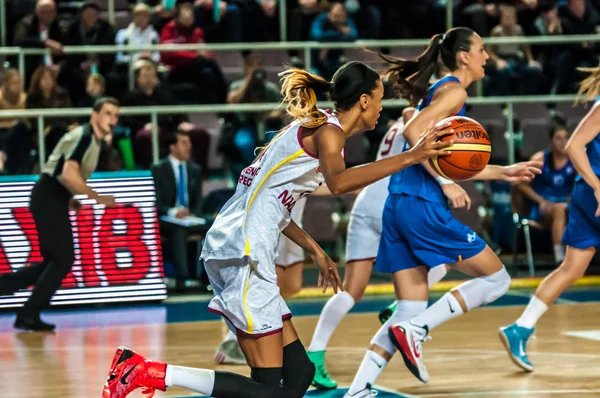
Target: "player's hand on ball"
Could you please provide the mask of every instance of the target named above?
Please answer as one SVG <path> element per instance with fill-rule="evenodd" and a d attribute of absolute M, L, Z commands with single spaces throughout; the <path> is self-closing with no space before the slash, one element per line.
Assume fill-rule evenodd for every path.
<path fill-rule="evenodd" d="M 542 173 L 541 169 L 544 163 L 540 161 L 527 161 L 518 163 L 508 166 L 503 167 L 503 172 L 502 179 L 506 181 L 514 182 L 518 182 L 522 181 L 526 182 L 530 181 L 537 175 Z"/>
<path fill-rule="evenodd" d="M 459 185 L 455 183 L 450 184 L 444 184 L 440 185 L 445 196 L 447 197 L 451 207 L 454 208 L 462 208 L 466 207 L 467 210 L 470 210 L 471 204 L 471 200 L 469 196 L 465 190 Z"/>
<path fill-rule="evenodd" d="M 425 131 L 420 136 L 419 140 L 410 151 L 416 156 L 417 163 L 419 163 L 435 156 L 440 156 L 449 155 L 451 151 L 445 151 L 445 149 L 451 146 L 454 142 L 453 140 L 443 141 L 438 141 L 444 137 L 454 133 L 454 129 L 447 129 L 452 123 L 447 123 L 436 125 L 432 122 L 431 122 Z"/>
<path fill-rule="evenodd" d="M 100 196 L 99 196 L 97 200 L 96 200 L 98 204 L 101 204 L 107 207 L 114 207 L 116 203 L 114 197 L 111 195 L 102 195 Z"/>
<path fill-rule="evenodd" d="M 337 295 L 338 290 L 343 291 L 343 285 L 338 271 L 337 266 L 325 252 L 321 250 L 321 251 L 311 256 L 314 263 L 318 266 L 320 271 L 318 281 L 318 287 L 323 287 L 323 293 L 325 293 L 328 286 L 331 286 Z"/>

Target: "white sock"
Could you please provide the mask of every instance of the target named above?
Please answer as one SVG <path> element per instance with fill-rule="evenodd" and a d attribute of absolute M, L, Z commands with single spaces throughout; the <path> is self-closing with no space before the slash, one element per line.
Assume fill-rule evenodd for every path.
<path fill-rule="evenodd" d="M 565 257 L 565 246 L 561 244 L 557 244 L 559 245 L 554 245 L 554 254 L 556 263 L 562 263 Z"/>
<path fill-rule="evenodd" d="M 546 304 L 534 295 L 531 299 L 529 303 L 519 319 L 516 322 L 517 326 L 518 326 L 530 329 L 534 327 L 536 323 L 543 314 L 547 311 L 548 307 Z"/>
<path fill-rule="evenodd" d="M 437 266 L 430 269 L 428 273 L 428 285 L 430 288 L 442 280 L 447 273 L 446 265 L 442 264 Z"/>
<path fill-rule="evenodd" d="M 230 341 L 234 340 L 237 341 L 237 336 L 230 330 L 229 330 L 224 338 L 223 342 L 224 341 Z"/>
<path fill-rule="evenodd" d="M 370 386 L 372 387 L 375 381 L 388 363 L 383 357 L 373 351 L 368 350 L 361 364 L 350 388 L 348 392 L 349 395 L 354 395 Z"/>
<path fill-rule="evenodd" d="M 458 301 L 451 292 L 448 292 L 436 302 L 419 315 L 411 319 L 411 323 L 420 326 L 428 326 L 429 331 L 441 324 L 464 313 Z"/>
<path fill-rule="evenodd" d="M 327 348 L 328 343 L 336 328 L 344 316 L 348 313 L 355 303 L 354 298 L 348 293 L 344 291 L 331 297 L 325 305 L 321 313 L 316 327 L 313 336 L 311 343 L 308 349 L 309 352 L 314 352 L 323 351 Z"/>
<path fill-rule="evenodd" d="M 185 388 L 202 394 L 208 396 L 212 394 L 214 388 L 215 376 L 215 371 L 213 370 L 167 365 L 166 370 L 165 384 L 167 387 L 174 386 Z"/>

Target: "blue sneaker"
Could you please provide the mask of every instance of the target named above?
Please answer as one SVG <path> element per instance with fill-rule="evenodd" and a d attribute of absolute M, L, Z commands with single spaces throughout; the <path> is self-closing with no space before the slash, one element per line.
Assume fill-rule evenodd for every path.
<path fill-rule="evenodd" d="M 534 330 L 533 328 L 529 329 L 512 324 L 512 325 L 500 328 L 499 333 L 500 337 L 506 348 L 511 359 L 516 365 L 529 372 L 533 371 L 533 366 L 529 360 L 527 355 L 526 348 L 527 342 Z"/>

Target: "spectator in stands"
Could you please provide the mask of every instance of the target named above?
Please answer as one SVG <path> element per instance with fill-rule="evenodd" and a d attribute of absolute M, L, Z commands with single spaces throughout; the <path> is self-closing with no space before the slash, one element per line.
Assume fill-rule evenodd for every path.
<path fill-rule="evenodd" d="M 316 17 L 323 11 L 323 2 L 316 0 L 298 0 L 298 6 L 291 11 L 290 18 L 288 35 L 289 41 L 305 41 L 309 40 L 311 26 Z M 298 50 L 290 50 L 289 52 L 291 65 L 303 68 L 304 64 L 299 56 L 300 54 Z"/>
<path fill-rule="evenodd" d="M 10 110 L 25 109 L 26 101 L 26 95 L 23 90 L 23 84 L 18 70 L 14 69 L 9 69 L 4 72 L 2 85 L 0 87 L 0 110 Z M 0 172 L 4 172 L 4 163 L 6 159 L 5 144 L 10 129 L 18 123 L 18 118 L 12 119 L 0 119 Z"/>
<path fill-rule="evenodd" d="M 471 28 L 475 31 L 482 37 L 486 37 L 490 35 L 492 27 L 498 23 L 498 19 L 499 13 L 498 6 L 494 0 L 462 0 L 458 6 L 458 20 L 460 25 L 466 26 Z"/>
<path fill-rule="evenodd" d="M 8 133 L 6 144 L 6 158 L 5 167 L 7 173 L 14 174 L 31 173 L 33 165 L 37 164 L 37 156 L 34 152 L 37 148 L 37 126 L 36 121 L 22 120 L 13 126 Z M 43 65 L 38 67 L 32 76 L 26 100 L 26 109 L 65 108 L 71 108 L 71 103 L 69 96 L 65 90 L 58 86 L 55 72 L 53 68 Z M 74 126 L 74 120 L 68 116 L 63 118 L 56 118 L 46 119 L 46 126 L 44 130 L 45 138 L 46 158 L 48 157 L 64 133 Z"/>
<path fill-rule="evenodd" d="M 148 5 L 153 8 L 151 23 L 154 28 L 157 32 L 161 32 L 165 25 L 171 21 L 174 17 L 176 8 L 175 6 L 176 2 L 175 0 L 167 0 L 163 1 L 159 0 L 143 0 L 143 3 Z"/>
<path fill-rule="evenodd" d="M 58 74 L 59 66 L 63 58 L 63 43 L 65 43 L 65 37 L 56 18 L 56 5 L 54 0 L 38 0 L 34 14 L 25 16 L 16 26 L 15 30 L 14 45 L 27 48 L 46 48 L 50 50 L 50 53 L 45 55 L 34 55 L 26 56 L 25 61 L 26 72 L 25 70 L 26 83 L 28 83 L 33 72 L 40 65 L 45 65 L 52 66 Z"/>
<path fill-rule="evenodd" d="M 137 87 L 131 92 L 125 95 L 122 102 L 122 106 L 152 106 L 175 105 L 176 101 L 172 96 L 168 88 L 160 86 L 156 68 L 152 62 L 145 60 L 140 60 L 136 66 L 135 74 Z M 163 114 L 158 116 L 159 138 L 160 149 L 163 154 L 167 152 L 167 137 L 176 132 L 184 132 L 191 136 L 193 142 L 199 144 L 195 149 L 194 157 L 198 162 L 202 162 L 201 155 L 204 151 L 200 144 L 206 141 L 206 132 L 197 128 L 194 124 L 188 122 L 186 116 L 182 114 Z M 135 156 L 137 164 L 146 170 L 152 164 L 152 128 L 149 115 L 128 115 L 121 118 L 123 124 L 129 128 L 135 138 L 134 143 Z"/>
<path fill-rule="evenodd" d="M 566 152 L 566 147 L 570 134 L 564 126 L 556 125 L 551 128 L 549 148 L 533 155 L 532 160 L 543 161 L 543 173 L 538 176 L 530 183 L 519 183 L 517 186 L 529 201 L 533 203 L 529 219 L 540 223 L 545 227 L 551 229 L 556 264 L 560 264 L 565 256 L 565 248 L 562 244 L 562 238 L 567 219 L 567 206 L 577 173 Z"/>
<path fill-rule="evenodd" d="M 556 73 L 561 53 L 568 50 L 564 45 L 554 44 L 555 45 L 533 46 L 532 50 L 537 61 L 541 64 L 544 71 L 545 79 L 545 86 L 548 88 L 541 91 L 548 93 L 555 84 L 556 80 Z M 555 0 L 548 0 L 540 4 L 538 9 L 540 14 L 534 22 L 532 29 L 532 34 L 540 36 L 563 35 L 563 29 L 561 21 L 558 15 L 558 6 Z"/>
<path fill-rule="evenodd" d="M 347 15 L 345 5 L 341 3 L 333 3 L 330 8 L 329 12 L 320 14 L 314 21 L 311 27 L 311 32 L 310 36 L 311 40 L 323 42 L 346 42 L 355 41 L 358 37 L 358 33 L 355 24 Z M 313 59 L 319 72 L 325 79 L 330 80 L 335 72 L 345 61 L 343 56 L 344 52 L 340 49 L 323 49 L 313 51 Z"/>
<path fill-rule="evenodd" d="M 200 95 L 198 99 L 200 103 L 224 103 L 226 98 L 226 83 L 219 66 L 204 50 L 195 50 L 175 51 L 163 52 L 161 56 L 162 62 L 170 67 L 170 82 L 175 84 L 186 83 L 192 83 L 196 85 Z M 177 6 L 175 19 L 167 24 L 162 30 L 160 40 L 164 44 L 195 44 L 204 43 L 202 30 L 194 26 L 193 6 L 186 2 Z"/>
<path fill-rule="evenodd" d="M 572 44 L 565 46 L 567 50 L 561 53 L 558 60 L 557 79 L 555 88 L 552 94 L 562 94 L 575 92 L 575 82 L 581 80 L 580 76 L 575 67 L 589 66 L 597 66 L 599 52 L 597 43 L 585 42 L 581 44 Z M 600 23 L 600 16 L 597 11 L 592 5 L 584 0 L 567 0 L 566 5 L 559 7 L 559 14 L 561 17 L 561 23 L 564 35 L 579 34 L 597 34 Z"/>
<path fill-rule="evenodd" d="M 279 41 L 279 13 L 275 0 L 237 0 L 243 9 L 244 29 L 244 33 L 245 41 L 255 42 L 270 41 Z"/>
<path fill-rule="evenodd" d="M 143 3 L 137 3 L 133 9 L 132 14 L 132 21 L 127 28 L 118 31 L 115 38 L 115 43 L 120 46 L 144 46 L 155 45 L 159 43 L 159 35 L 150 23 L 151 13 L 150 7 Z M 120 98 L 127 86 L 129 62 L 134 62 L 141 58 L 150 60 L 157 64 L 160 62 L 160 55 L 158 51 L 142 51 L 137 53 L 121 52 L 117 52 L 115 67 L 108 77 L 110 84 L 108 95 Z"/>
<path fill-rule="evenodd" d="M 105 90 L 105 79 L 99 74 L 91 74 L 88 78 L 86 84 L 86 93 L 75 105 L 75 107 L 92 108 L 94 103 L 100 98 L 104 96 Z M 79 118 L 79 123 L 82 124 L 86 123 L 89 119 L 89 115 L 87 116 L 83 116 Z"/>
<path fill-rule="evenodd" d="M 242 169 L 250 164 L 255 157 L 255 149 L 258 144 L 258 122 L 261 120 L 265 121 L 266 129 L 275 130 L 280 128 L 282 111 L 276 110 L 268 114 L 250 113 L 246 114 L 242 113 L 230 114 L 226 119 L 220 140 L 219 149 L 226 157 L 231 166 L 233 175 L 236 179 Z M 258 55 L 252 54 L 245 59 L 245 71 L 244 78 L 233 82 L 230 86 L 226 101 L 231 104 L 244 103 L 275 103 L 281 101 L 281 97 L 278 85 L 268 80 L 266 71 L 262 68 L 262 64 Z"/>
<path fill-rule="evenodd" d="M 539 93 L 540 84 L 542 76 L 541 65 L 534 59 L 529 45 L 507 44 L 490 46 L 489 54 L 494 64 L 490 69 L 492 69 L 491 75 L 494 95 L 505 95 L 516 94 L 520 91 L 530 95 Z M 524 36 L 524 32 L 521 26 L 517 22 L 517 16 L 515 7 L 511 5 L 505 4 L 500 7 L 500 25 L 496 26 L 492 31 L 492 37 L 513 37 Z M 516 90 L 510 86 L 514 82 L 523 87 L 523 89 Z"/>
<path fill-rule="evenodd" d="M 202 179 L 201 166 L 191 161 L 192 143 L 188 134 L 183 132 L 170 133 L 168 140 L 169 156 L 157 164 L 152 166 L 151 170 L 155 184 L 157 209 L 159 216 L 168 216 L 179 219 L 184 218 L 190 215 L 200 216 L 202 195 Z M 160 234 L 169 239 L 176 273 L 177 290 L 182 291 L 185 287 L 185 281 L 189 276 L 188 257 L 188 235 L 194 230 L 168 221 L 160 220 Z M 193 257 L 197 258 L 200 253 L 196 253 Z"/>
<path fill-rule="evenodd" d="M 78 46 L 111 45 L 115 44 L 115 36 L 113 27 L 106 21 L 99 18 L 100 6 L 93 0 L 86 0 L 81 6 L 79 15 L 72 21 L 67 30 L 67 45 Z M 88 75 L 96 73 L 106 76 L 113 66 L 115 57 L 112 53 L 104 54 L 98 54 L 91 52 L 84 54 L 72 54 L 68 55 L 65 73 L 61 75 L 60 82 L 65 85 L 68 89 L 74 102 L 77 102 L 85 93 L 85 85 Z"/>
<path fill-rule="evenodd" d="M 213 0 L 197 0 L 194 2 L 194 17 L 195 25 L 201 29 L 204 33 L 208 42 L 238 42 L 249 41 L 244 39 L 244 28 L 246 21 L 243 16 L 240 7 L 230 1 L 219 1 L 218 5 L 219 9 L 218 18 L 215 14 Z M 179 5 L 185 2 L 192 2 L 192 0 L 178 0 Z"/>

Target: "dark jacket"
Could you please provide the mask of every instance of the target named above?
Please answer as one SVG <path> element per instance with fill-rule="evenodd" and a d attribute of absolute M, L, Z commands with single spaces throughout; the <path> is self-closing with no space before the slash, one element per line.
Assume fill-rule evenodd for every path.
<path fill-rule="evenodd" d="M 114 45 L 115 41 L 115 33 L 113 27 L 106 21 L 99 19 L 95 28 L 92 32 L 88 32 L 89 38 L 85 41 L 82 33 L 80 17 L 78 17 L 71 23 L 67 29 L 67 44 L 71 46 L 94 45 Z M 110 71 L 114 63 L 115 57 L 114 53 L 105 53 L 103 54 L 98 54 L 99 62 L 99 73 L 104 75 Z M 87 60 L 87 54 L 72 54 L 67 57 L 67 62 L 70 68 L 79 68 L 80 64 Z"/>
<path fill-rule="evenodd" d="M 177 202 L 177 187 L 174 172 L 170 160 L 166 158 L 151 167 L 151 172 L 154 178 L 156 197 L 156 205 L 159 216 L 167 215 L 169 209 L 175 207 Z M 191 161 L 187 163 L 187 172 L 188 182 L 187 186 L 188 196 L 188 206 L 191 214 L 201 216 L 202 188 L 201 166 Z"/>
<path fill-rule="evenodd" d="M 45 44 L 40 38 L 40 34 L 38 18 L 35 14 L 31 14 L 24 17 L 17 25 L 15 29 L 14 44 L 16 46 L 27 48 L 45 48 Z M 28 80 L 31 75 L 36 68 L 44 63 L 44 55 L 30 55 L 25 57 L 26 75 Z M 56 18 L 48 29 L 48 38 L 65 45 L 65 37 Z M 52 54 L 53 63 L 58 64 L 65 59 L 63 56 Z"/>

